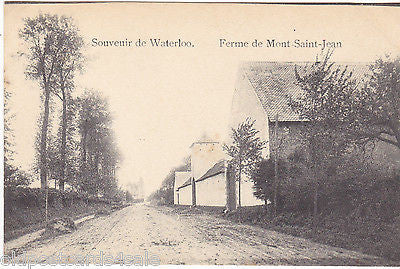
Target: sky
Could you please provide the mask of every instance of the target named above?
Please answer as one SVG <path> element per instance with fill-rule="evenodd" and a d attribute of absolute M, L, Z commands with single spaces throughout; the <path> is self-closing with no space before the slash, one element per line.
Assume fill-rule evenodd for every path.
<path fill-rule="evenodd" d="M 117 174 L 119 182 L 123 185 L 143 179 L 146 195 L 157 189 L 171 168 L 182 163 L 183 158 L 189 154 L 189 146 L 204 134 L 222 140 L 228 135 L 232 96 L 239 67 L 242 61 L 312 61 L 319 52 L 319 48 L 236 48 L 219 47 L 220 39 L 231 41 L 248 41 L 274 39 L 283 41 L 299 39 L 303 41 L 324 40 L 341 41 L 342 47 L 335 50 L 333 60 L 351 62 L 370 62 L 387 53 L 399 56 L 400 40 L 399 12 L 396 8 L 337 6 L 328 7 L 222 4 L 188 4 L 96 3 L 98 4 L 5 5 L 5 78 L 10 84 L 10 89 L 13 94 L 10 105 L 14 118 L 12 124 L 15 134 L 15 164 L 26 170 L 31 169 L 35 152 L 33 146 L 40 110 L 40 89 L 37 82 L 26 79 L 24 75 L 26 61 L 16 53 L 27 48 L 17 34 L 23 26 L 23 18 L 36 16 L 41 13 L 64 15 L 72 17 L 86 43 L 84 53 L 86 57 L 85 70 L 76 77 L 76 95 L 87 88 L 99 91 L 108 99 L 114 119 L 113 128 L 123 159 Z M 194 46 L 189 48 L 115 47 L 93 47 L 91 41 L 94 37 L 100 40 L 146 40 L 150 38 L 190 40 Z"/>

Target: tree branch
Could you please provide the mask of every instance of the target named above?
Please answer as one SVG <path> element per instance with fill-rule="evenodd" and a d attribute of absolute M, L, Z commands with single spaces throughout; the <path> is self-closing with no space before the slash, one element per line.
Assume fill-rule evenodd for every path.
<path fill-rule="evenodd" d="M 379 135 L 369 135 L 373 138 L 375 138 L 381 141 L 394 145 L 398 147 L 400 147 L 399 143 L 398 143 L 395 141 L 382 137 Z"/>
<path fill-rule="evenodd" d="M 57 58 L 58 53 L 60 49 L 60 48 L 58 45 L 56 53 L 54 55 L 54 57 L 53 57 L 51 66 L 50 71 L 48 75 L 48 80 L 50 80 L 51 76 L 52 76 L 55 62 L 55 58 Z"/>
<path fill-rule="evenodd" d="M 55 87 L 51 87 L 52 91 L 52 93 L 56 95 L 62 102 L 63 100 L 63 99 L 59 94 L 54 88 Z"/>

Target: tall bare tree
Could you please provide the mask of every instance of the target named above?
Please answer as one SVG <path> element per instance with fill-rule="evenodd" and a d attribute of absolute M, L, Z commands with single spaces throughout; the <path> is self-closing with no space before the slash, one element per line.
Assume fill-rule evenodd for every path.
<path fill-rule="evenodd" d="M 64 190 L 64 186 L 66 178 L 66 169 L 67 159 L 66 155 L 67 151 L 67 133 L 68 125 L 72 123 L 68 121 L 68 117 L 67 113 L 71 110 L 67 107 L 71 105 L 72 101 L 71 93 L 74 88 L 74 83 L 75 71 L 82 70 L 83 58 L 81 51 L 83 44 L 83 39 L 79 36 L 78 31 L 71 18 L 62 17 L 60 18 L 61 24 L 61 28 L 65 35 L 64 48 L 63 52 L 61 55 L 60 59 L 55 66 L 56 82 L 52 87 L 52 91 L 62 102 L 62 114 L 60 138 L 61 139 L 60 148 L 60 171 L 59 186 L 60 190 Z"/>
<path fill-rule="evenodd" d="M 55 15 L 42 14 L 33 18 L 26 18 L 24 27 L 20 32 L 20 36 L 26 43 L 28 47 L 28 52 L 24 54 L 28 60 L 28 64 L 26 68 L 26 73 L 27 77 L 38 81 L 42 89 L 43 101 L 43 114 L 40 133 L 40 172 L 41 188 L 47 188 L 47 138 L 50 109 L 49 107 L 52 89 L 57 85 L 57 74 L 62 69 L 68 67 L 70 70 L 72 65 L 65 62 L 73 62 L 73 57 L 69 57 L 70 53 L 75 53 L 74 50 L 77 46 L 79 38 L 77 37 L 76 30 L 70 22 L 70 19 Z"/>

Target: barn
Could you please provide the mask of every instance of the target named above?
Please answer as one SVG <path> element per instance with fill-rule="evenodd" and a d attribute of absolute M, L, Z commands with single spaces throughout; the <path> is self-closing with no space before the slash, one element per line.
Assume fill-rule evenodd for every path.
<path fill-rule="evenodd" d="M 295 69 L 297 65 L 300 74 L 304 66 L 312 64 L 305 62 L 245 62 L 239 69 L 232 100 L 230 116 L 230 123 L 227 129 L 235 128 L 248 117 L 255 120 L 255 127 L 259 132 L 259 137 L 268 143 L 263 152 L 263 157 L 267 159 L 275 154 L 275 150 L 279 147 L 279 158 L 286 158 L 297 149 L 300 142 L 299 128 L 305 123 L 298 114 L 293 111 L 289 105 L 291 98 L 298 98 L 302 93 L 300 87 L 296 84 Z M 204 139 L 191 144 L 191 170 L 184 172 L 176 172 L 174 189 L 175 195 L 175 204 L 190 205 L 219 206 L 228 206 L 234 209 L 238 204 L 238 184 L 230 178 L 226 164 L 227 157 L 224 153 L 220 142 L 209 139 Z M 384 165 L 391 169 L 395 167 L 400 167 L 400 153 L 389 145 L 382 143 L 377 143 L 371 158 L 380 165 Z M 255 198 L 253 194 L 253 183 L 244 176 L 241 185 L 241 206 L 251 206 L 263 204 L 264 202 Z M 351 71 L 356 79 L 362 82 L 369 70 L 368 64 L 340 63 L 341 66 L 346 66 L 348 71 Z M 227 145 L 232 141 L 226 141 Z"/>
<path fill-rule="evenodd" d="M 274 154 L 276 149 L 279 147 L 279 157 L 286 158 L 296 150 L 301 142 L 299 132 L 299 127 L 305 124 L 298 114 L 293 111 L 289 104 L 290 100 L 300 97 L 302 93 L 301 88 L 296 84 L 295 68 L 300 74 L 304 72 L 304 67 L 313 64 L 310 62 L 245 62 L 239 69 L 235 88 L 232 103 L 230 127 L 234 127 L 245 120 L 248 116 L 255 121 L 255 128 L 260 131 L 259 135 L 265 141 L 267 141 L 267 146 L 263 154 L 266 159 Z M 370 154 L 371 161 L 382 167 L 390 170 L 400 168 L 400 155 L 398 150 L 394 146 L 378 141 Z M 368 63 L 355 63 L 341 62 L 336 65 L 347 68 L 347 72 L 352 72 L 354 78 L 360 83 L 364 82 L 370 71 Z"/>

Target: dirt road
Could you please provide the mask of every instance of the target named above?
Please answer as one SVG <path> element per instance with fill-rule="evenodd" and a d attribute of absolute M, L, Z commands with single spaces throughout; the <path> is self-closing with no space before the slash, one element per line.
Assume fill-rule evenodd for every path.
<path fill-rule="evenodd" d="M 144 257 L 152 257 L 154 264 L 158 258 L 161 264 L 237 264 L 256 265 L 260 264 L 275 265 L 380 265 L 387 263 L 379 258 L 342 249 L 315 243 L 308 240 L 286 235 L 256 227 L 234 223 L 218 218 L 209 214 L 190 214 L 166 207 L 158 207 L 142 204 L 125 208 L 110 215 L 96 218 L 81 224 L 77 231 L 54 238 L 38 240 L 23 249 L 16 250 L 17 257 L 42 257 L 35 262 L 51 262 L 49 257 L 56 256 L 62 252 L 62 256 L 76 259 L 77 255 L 99 255 L 100 251 L 104 255 L 115 257 L 140 255 Z"/>

